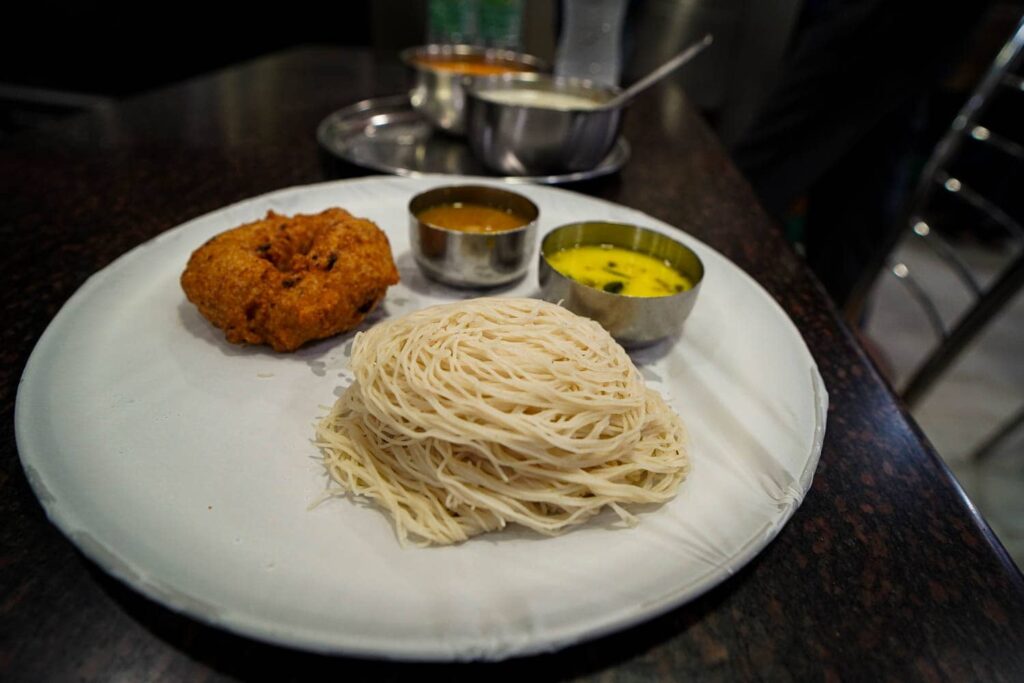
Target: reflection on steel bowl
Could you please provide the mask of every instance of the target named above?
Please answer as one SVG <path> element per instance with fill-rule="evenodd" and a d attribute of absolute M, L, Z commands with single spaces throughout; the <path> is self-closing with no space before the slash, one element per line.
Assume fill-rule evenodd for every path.
<path fill-rule="evenodd" d="M 480 161 L 493 171 L 510 175 L 538 175 L 585 171 L 596 167 L 607 155 L 618 138 L 624 110 L 623 106 L 608 108 L 603 107 L 620 90 L 582 80 L 528 73 L 476 78 L 466 84 L 466 128 L 471 148 Z"/>
<path fill-rule="evenodd" d="M 508 73 L 542 71 L 548 68 L 545 62 L 530 55 L 500 49 L 466 45 L 428 45 L 406 49 L 399 55 L 411 73 L 412 83 L 409 95 L 412 106 L 438 128 L 453 134 L 462 134 L 465 130 L 465 102 L 464 81 L 474 77 Z"/>
<path fill-rule="evenodd" d="M 524 276 L 528 269 L 536 238 L 536 228 L 539 210 L 529 199 L 516 193 L 490 186 L 465 185 L 441 187 L 419 194 L 409 202 L 410 242 L 414 259 L 424 274 L 436 281 L 459 287 L 492 287 L 507 284 Z M 487 229 L 480 220 L 495 220 L 486 218 L 487 209 L 504 215 L 496 229 Z M 470 206 L 472 211 L 459 211 Z"/>
<path fill-rule="evenodd" d="M 633 225 L 595 221 L 570 224 L 555 229 L 543 238 L 540 249 L 539 276 L 542 299 L 551 302 L 560 302 L 569 310 L 597 321 L 624 347 L 637 347 L 651 344 L 679 333 L 695 304 L 704 276 L 703 264 L 697 254 L 679 242 L 658 232 Z M 607 286 L 607 282 L 590 281 L 582 282 L 559 272 L 551 263 L 554 255 L 565 250 L 583 246 L 601 247 L 605 245 L 649 256 L 677 271 L 686 284 L 677 290 L 676 281 L 665 283 L 665 295 L 630 296 Z M 608 282 L 622 282 L 622 276 Z"/>

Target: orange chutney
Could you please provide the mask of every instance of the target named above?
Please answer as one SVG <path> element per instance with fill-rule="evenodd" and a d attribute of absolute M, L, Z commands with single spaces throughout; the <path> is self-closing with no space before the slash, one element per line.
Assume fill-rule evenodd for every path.
<path fill-rule="evenodd" d="M 478 75 L 482 76 L 529 71 L 533 71 L 530 67 L 513 63 L 490 62 L 467 59 L 419 57 L 414 60 L 416 64 L 426 68 L 442 71 L 451 71 L 469 75 Z"/>
<path fill-rule="evenodd" d="M 513 213 L 485 205 L 459 202 L 431 206 L 418 213 L 417 218 L 424 223 L 451 230 L 470 233 L 492 233 L 513 230 L 523 226 L 529 221 Z"/>

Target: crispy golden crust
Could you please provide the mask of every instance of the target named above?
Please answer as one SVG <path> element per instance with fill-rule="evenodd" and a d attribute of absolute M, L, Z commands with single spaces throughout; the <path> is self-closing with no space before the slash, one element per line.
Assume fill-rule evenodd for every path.
<path fill-rule="evenodd" d="M 264 219 L 229 230 L 210 239 L 193 253 L 180 281 L 187 297 L 211 323 L 223 330 L 229 343 L 269 344 L 277 351 L 291 351 L 311 340 L 324 338 L 355 328 L 382 300 L 388 287 L 400 281 L 386 235 L 371 221 L 357 218 L 342 209 L 333 208 L 314 215 L 281 216 L 270 211 Z"/>

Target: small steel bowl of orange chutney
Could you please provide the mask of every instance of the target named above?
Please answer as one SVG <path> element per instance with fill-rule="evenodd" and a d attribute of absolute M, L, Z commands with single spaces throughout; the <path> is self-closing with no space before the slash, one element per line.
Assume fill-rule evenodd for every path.
<path fill-rule="evenodd" d="M 408 48 L 400 52 L 400 58 L 404 63 L 410 76 L 411 85 L 409 93 L 412 107 L 428 119 L 435 127 L 455 135 L 464 135 L 466 126 L 465 112 L 466 106 L 465 83 L 467 79 L 511 73 L 549 71 L 548 63 L 531 55 L 501 49 L 467 45 L 439 45 L 435 44 Z"/>
<path fill-rule="evenodd" d="M 412 253 L 419 268 L 429 278 L 448 285 L 465 288 L 502 286 L 522 278 L 529 268 L 535 242 L 539 208 L 523 195 L 496 187 L 481 185 L 441 186 L 415 196 L 409 203 L 410 239 Z"/>

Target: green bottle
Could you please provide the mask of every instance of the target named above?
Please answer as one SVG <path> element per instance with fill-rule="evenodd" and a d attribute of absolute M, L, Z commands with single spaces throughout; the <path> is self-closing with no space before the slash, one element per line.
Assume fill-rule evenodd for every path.
<path fill-rule="evenodd" d="M 438 44 L 478 44 L 477 21 L 477 9 L 475 0 L 430 0 L 428 6 L 428 27 L 427 36 L 428 42 Z"/>
<path fill-rule="evenodd" d="M 521 37 L 523 6 L 523 0 L 479 0 L 478 15 L 478 30 L 483 43 L 488 46 L 517 50 L 521 49 Z"/>

